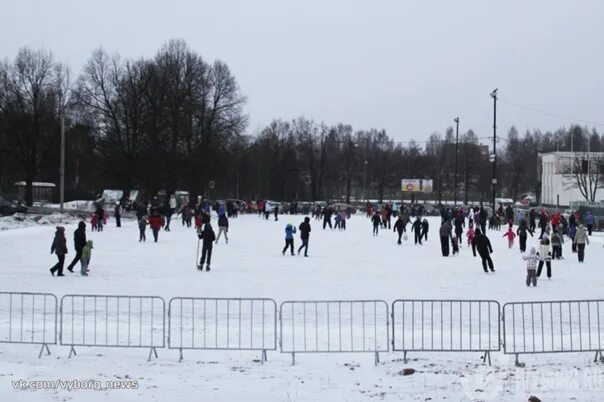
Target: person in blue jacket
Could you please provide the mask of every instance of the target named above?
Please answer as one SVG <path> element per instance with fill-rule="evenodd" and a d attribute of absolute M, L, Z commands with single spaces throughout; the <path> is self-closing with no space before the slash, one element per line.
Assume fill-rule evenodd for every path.
<path fill-rule="evenodd" d="M 585 223 L 587 227 L 588 233 L 589 236 L 593 235 L 592 234 L 594 219 L 594 218 L 591 211 L 588 211 L 585 217 Z"/>
<path fill-rule="evenodd" d="M 294 235 L 296 232 L 296 227 L 294 226 L 290 223 L 288 223 L 285 228 L 285 246 L 282 251 L 282 255 L 285 255 L 285 253 L 289 246 L 291 253 L 291 255 L 294 256 Z"/>

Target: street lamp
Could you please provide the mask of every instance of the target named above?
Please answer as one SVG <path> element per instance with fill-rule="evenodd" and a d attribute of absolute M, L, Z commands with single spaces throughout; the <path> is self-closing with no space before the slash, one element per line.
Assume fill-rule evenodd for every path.
<path fill-rule="evenodd" d="M 497 184 L 496 167 L 497 162 L 496 153 L 496 117 L 497 93 L 498 89 L 494 89 L 490 95 L 493 99 L 493 105 L 494 109 L 493 113 L 493 148 L 492 161 L 493 165 L 492 182 L 492 203 L 493 211 L 495 211 L 495 201 Z"/>
<path fill-rule="evenodd" d="M 454 208 L 457 204 L 457 197 L 458 193 L 457 189 L 458 183 L 458 145 L 459 123 L 459 117 L 457 117 L 453 120 L 456 124 L 456 133 L 455 154 L 455 166 L 454 187 Z"/>

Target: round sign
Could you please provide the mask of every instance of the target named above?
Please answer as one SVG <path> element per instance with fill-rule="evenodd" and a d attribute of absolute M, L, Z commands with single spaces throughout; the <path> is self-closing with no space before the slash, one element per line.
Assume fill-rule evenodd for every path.
<path fill-rule="evenodd" d="M 413 191 L 414 189 L 414 185 L 412 183 L 408 183 L 406 186 L 406 189 L 409 191 Z"/>
<path fill-rule="evenodd" d="M 212 179 L 212 181 L 209 181 L 208 185 L 210 189 L 214 189 L 215 185 L 215 183 Z"/>

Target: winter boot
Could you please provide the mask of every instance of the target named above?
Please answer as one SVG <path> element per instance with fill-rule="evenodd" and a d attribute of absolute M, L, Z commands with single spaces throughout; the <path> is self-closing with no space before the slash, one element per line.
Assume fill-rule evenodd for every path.
<path fill-rule="evenodd" d="M 210 271 L 210 266 L 208 263 L 206 266 L 206 271 Z"/>

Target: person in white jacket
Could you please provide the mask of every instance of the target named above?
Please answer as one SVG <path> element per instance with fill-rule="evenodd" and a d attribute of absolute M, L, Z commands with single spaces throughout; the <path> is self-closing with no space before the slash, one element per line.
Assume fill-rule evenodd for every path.
<path fill-rule="evenodd" d="M 522 256 L 523 260 L 527 261 L 526 270 L 527 268 L 526 286 L 529 287 L 532 281 L 533 286 L 536 287 L 537 285 L 537 281 L 536 266 L 538 258 L 537 253 L 535 247 L 531 247 L 529 253 Z"/>
<path fill-rule="evenodd" d="M 548 279 L 551 279 L 551 265 L 552 255 L 549 237 L 545 234 L 543 234 L 542 240 L 541 240 L 537 254 L 539 259 L 539 262 L 537 272 L 537 277 L 540 277 L 544 262 L 547 268 L 547 275 Z"/>

